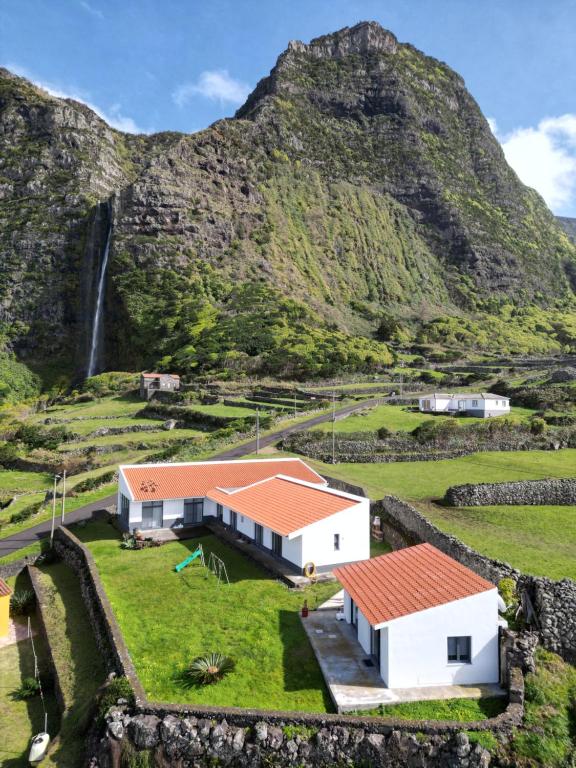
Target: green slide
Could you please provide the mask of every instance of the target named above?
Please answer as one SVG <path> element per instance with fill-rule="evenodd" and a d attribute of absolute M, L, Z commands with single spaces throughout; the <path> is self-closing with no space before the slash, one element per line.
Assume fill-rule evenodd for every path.
<path fill-rule="evenodd" d="M 202 550 L 199 546 L 195 551 L 180 563 L 175 566 L 175 571 L 178 573 L 202 554 Z"/>

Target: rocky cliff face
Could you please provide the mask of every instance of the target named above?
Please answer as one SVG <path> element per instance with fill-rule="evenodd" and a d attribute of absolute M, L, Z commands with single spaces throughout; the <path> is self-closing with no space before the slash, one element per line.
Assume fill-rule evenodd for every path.
<path fill-rule="evenodd" d="M 114 232 L 106 294 L 106 354 L 109 367 L 123 368 L 162 363 L 190 371 L 227 366 L 303 375 L 373 365 L 390 360 L 386 347 L 368 339 L 383 316 L 392 315 L 413 329 L 440 316 L 481 318 L 503 305 L 570 305 L 576 283 L 576 250 L 537 194 L 519 183 L 461 78 L 443 64 L 400 42 L 376 23 L 365 23 L 306 43 L 292 42 L 235 116 L 194 135 L 125 136 L 113 130 L 83 105 L 51 97 L 5 71 L 0 72 L 0 320 L 8 339 L 23 358 L 37 362 L 49 356 L 75 357 L 78 371 L 85 359 L 87 323 L 102 245 L 97 205 L 114 196 Z"/>

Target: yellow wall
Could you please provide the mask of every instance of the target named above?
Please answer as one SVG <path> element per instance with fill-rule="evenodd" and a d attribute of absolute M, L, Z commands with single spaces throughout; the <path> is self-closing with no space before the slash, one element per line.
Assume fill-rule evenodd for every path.
<path fill-rule="evenodd" d="M 9 622 L 9 615 L 10 595 L 4 595 L 0 597 L 0 637 L 4 637 L 8 634 Z"/>

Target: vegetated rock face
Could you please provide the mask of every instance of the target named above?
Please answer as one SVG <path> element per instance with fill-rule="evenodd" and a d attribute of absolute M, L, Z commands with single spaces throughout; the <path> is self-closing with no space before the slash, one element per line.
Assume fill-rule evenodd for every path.
<path fill-rule="evenodd" d="M 557 370 L 552 373 L 549 380 L 550 383 L 563 383 L 567 382 L 576 381 L 576 368 L 570 367 L 565 368 Z"/>
<path fill-rule="evenodd" d="M 576 243 L 576 218 L 564 217 L 556 217 L 560 225 L 564 230 L 572 242 Z"/>
<path fill-rule="evenodd" d="M 576 279 L 576 250 L 539 196 L 519 182 L 462 79 L 447 66 L 397 39 L 372 21 L 306 43 L 292 42 L 236 115 L 194 135 L 167 133 L 145 137 L 124 135 L 110 128 L 85 105 L 52 97 L 5 71 L 0 72 L 0 288 L 0 323 L 11 326 L 10 341 L 23 358 L 44 358 L 77 349 L 79 361 L 85 357 L 87 325 L 106 225 L 100 204 L 113 197 L 113 236 L 105 303 L 105 353 L 108 367 L 138 367 L 162 360 L 183 370 L 233 365 L 288 374 L 301 371 L 287 350 L 292 332 L 315 349 L 335 348 L 345 334 L 370 334 L 384 311 L 419 322 L 440 315 L 477 311 L 478 301 L 507 299 L 519 305 L 537 300 L 544 306 L 572 297 Z M 335 369 L 387 361 L 386 350 L 368 341 L 359 362 L 350 349 L 331 363 Z"/>

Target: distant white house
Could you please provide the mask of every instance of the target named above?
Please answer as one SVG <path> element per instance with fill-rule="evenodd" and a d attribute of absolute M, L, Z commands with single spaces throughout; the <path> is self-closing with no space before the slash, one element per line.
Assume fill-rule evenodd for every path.
<path fill-rule="evenodd" d="M 216 520 L 252 542 L 299 569 L 312 562 L 318 570 L 331 570 L 333 566 L 369 558 L 369 499 L 328 488 L 327 482 L 299 458 L 279 459 L 124 465 L 119 468 L 118 513 L 122 527 L 126 530 L 138 529 L 144 532 L 157 529 L 200 526 L 207 520 Z"/>
<path fill-rule="evenodd" d="M 474 394 L 466 393 L 457 394 L 437 393 L 433 393 L 420 396 L 419 401 L 419 411 L 427 413 L 439 413 L 454 414 L 461 413 L 482 418 L 505 415 L 510 413 L 510 399 L 500 395 L 489 393 L 478 393 Z"/>
<path fill-rule="evenodd" d="M 383 682 L 390 688 L 408 688 L 424 686 L 482 684 L 498 683 L 499 677 L 499 624 L 505 625 L 498 615 L 499 599 L 496 587 L 428 543 L 334 569 L 334 574 L 344 588 L 344 619 L 355 628 L 359 642 L 365 653 L 377 663 Z"/>

